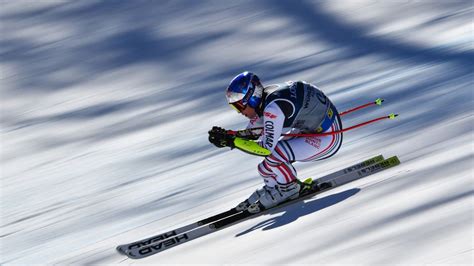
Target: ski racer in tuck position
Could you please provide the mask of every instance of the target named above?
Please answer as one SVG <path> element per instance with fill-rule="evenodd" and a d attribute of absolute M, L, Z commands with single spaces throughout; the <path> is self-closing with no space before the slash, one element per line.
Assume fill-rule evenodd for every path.
<path fill-rule="evenodd" d="M 240 210 L 244 210 L 257 203 L 267 209 L 288 200 L 297 198 L 304 186 L 302 182 L 297 179 L 297 172 L 293 166 L 293 162 L 302 162 L 323 160 L 331 157 L 338 151 L 342 143 L 342 133 L 320 136 L 296 137 L 291 138 L 280 136 L 284 133 L 318 133 L 340 131 L 342 126 L 337 109 L 325 94 L 315 86 L 303 81 L 293 81 L 264 87 L 257 76 L 249 72 L 245 72 L 236 76 L 230 83 L 226 90 L 226 97 L 229 105 L 250 120 L 246 129 L 234 132 L 215 126 L 209 132 L 209 142 L 220 148 L 225 147 L 236 148 L 255 155 L 264 156 L 264 160 L 258 164 L 258 173 L 263 177 L 264 186 L 251 194 L 249 198 L 239 204 L 236 208 Z"/>

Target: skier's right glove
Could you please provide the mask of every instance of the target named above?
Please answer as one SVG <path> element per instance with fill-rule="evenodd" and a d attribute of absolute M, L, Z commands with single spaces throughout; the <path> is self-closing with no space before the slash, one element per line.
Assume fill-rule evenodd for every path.
<path fill-rule="evenodd" d="M 225 129 L 215 126 L 208 132 L 209 134 L 209 141 L 217 147 L 220 148 L 226 147 L 230 147 L 232 149 L 235 147 L 234 142 L 235 136 L 227 133 Z"/>

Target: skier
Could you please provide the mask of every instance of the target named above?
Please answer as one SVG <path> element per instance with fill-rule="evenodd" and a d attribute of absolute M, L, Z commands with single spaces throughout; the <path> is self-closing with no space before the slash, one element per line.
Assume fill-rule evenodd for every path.
<path fill-rule="evenodd" d="M 297 198 L 304 187 L 303 183 L 297 179 L 297 173 L 292 163 L 296 162 L 315 161 L 326 159 L 334 155 L 339 149 L 342 143 L 342 132 L 330 135 L 287 138 L 280 135 L 284 133 L 317 133 L 338 131 L 342 129 L 340 117 L 334 105 L 316 86 L 302 81 L 289 81 L 285 83 L 264 87 L 257 76 L 250 72 L 243 72 L 235 77 L 230 83 L 226 90 L 226 95 L 229 105 L 250 120 L 246 129 L 232 132 L 216 126 L 209 131 L 209 142 L 220 148 L 225 147 L 236 148 L 255 155 L 265 156 L 264 160 L 258 165 L 258 171 L 264 181 L 264 186 L 251 194 L 249 198 L 239 204 L 236 208 L 240 210 L 251 208 L 270 208 L 284 201 Z"/>

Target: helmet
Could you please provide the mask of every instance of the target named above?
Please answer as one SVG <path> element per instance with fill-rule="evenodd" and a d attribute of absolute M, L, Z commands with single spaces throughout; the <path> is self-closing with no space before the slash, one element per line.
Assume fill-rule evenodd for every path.
<path fill-rule="evenodd" d="M 229 104 L 233 107 L 239 112 L 243 111 L 247 105 L 251 107 L 256 109 L 260 104 L 262 100 L 263 87 L 257 75 L 250 72 L 244 72 L 233 78 L 226 90 L 226 97 Z"/>

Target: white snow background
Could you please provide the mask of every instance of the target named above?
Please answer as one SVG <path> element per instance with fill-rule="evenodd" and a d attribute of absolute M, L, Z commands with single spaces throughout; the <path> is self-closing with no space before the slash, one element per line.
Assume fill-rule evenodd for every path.
<path fill-rule="evenodd" d="M 204 265 L 259 264 L 347 264 L 370 265 L 399 264 L 424 265 L 473 264 L 473 42 L 473 1 L 379 1 L 367 0 L 325 1 L 29 1 L 0 0 L 1 108 L 1 264 L 200 264 Z M 340 111 L 383 97 L 386 101 L 382 107 L 373 107 L 344 117 L 343 124 L 347 126 L 393 112 L 401 114 L 396 120 L 379 122 L 344 134 L 344 144 L 336 157 L 320 162 L 295 164 L 301 178 L 317 177 L 379 154 L 400 156 L 400 166 L 324 193 L 316 197 L 241 223 L 143 260 L 131 260 L 116 253 L 115 246 L 183 225 L 231 208 L 262 184 L 255 167 L 261 159 L 236 150 L 218 149 L 207 142 L 207 131 L 216 124 L 233 130 L 242 128 L 247 121 L 227 106 L 223 91 L 234 75 L 246 70 L 256 72 L 266 85 L 291 80 L 306 80 L 319 86 L 333 101 Z"/>

